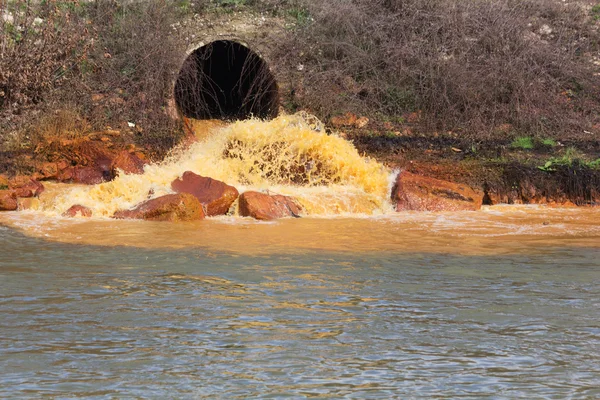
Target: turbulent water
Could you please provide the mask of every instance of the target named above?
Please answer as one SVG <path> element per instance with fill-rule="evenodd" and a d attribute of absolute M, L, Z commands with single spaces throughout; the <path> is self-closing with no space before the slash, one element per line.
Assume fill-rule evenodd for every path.
<path fill-rule="evenodd" d="M 271 121 L 250 120 L 241 121 L 225 126 L 211 121 L 202 124 L 198 121 L 195 127 L 201 140 L 184 149 L 177 149 L 172 156 L 162 163 L 146 166 L 144 175 L 122 175 L 113 181 L 90 187 L 72 187 L 57 194 L 44 196 L 39 208 L 49 215 L 59 215 L 75 203 L 90 207 L 95 215 L 109 217 L 117 210 L 130 208 L 150 197 L 157 197 L 171 192 L 170 183 L 186 171 L 191 171 L 223 181 L 238 188 L 242 192 L 246 190 L 263 190 L 296 197 L 303 206 L 305 215 L 323 215 L 364 213 L 369 214 L 385 212 L 389 207 L 388 201 L 390 172 L 375 160 L 360 156 L 351 143 L 335 135 L 327 135 L 318 121 L 313 122 L 307 117 L 295 115 L 279 117 Z"/>
<path fill-rule="evenodd" d="M 28 211 L 0 213 L 0 398 L 9 398 L 271 398 L 508 398 L 591 399 L 600 397 L 600 209 L 550 209 L 538 206 L 494 206 L 478 212 L 434 213 L 389 213 L 389 181 L 393 174 L 377 162 L 360 157 L 351 144 L 294 115 L 269 122 L 252 121 L 196 127 L 201 140 L 158 165 L 147 166 L 144 175 L 122 175 L 114 181 L 90 187 L 48 184 L 37 206 Z M 307 218 L 260 222 L 231 215 L 178 224 L 109 219 L 113 212 L 170 191 L 170 182 L 187 170 L 225 181 L 241 189 L 268 190 L 297 197 L 304 206 Z M 74 203 L 93 208 L 94 218 L 64 218 L 59 215 Z"/>

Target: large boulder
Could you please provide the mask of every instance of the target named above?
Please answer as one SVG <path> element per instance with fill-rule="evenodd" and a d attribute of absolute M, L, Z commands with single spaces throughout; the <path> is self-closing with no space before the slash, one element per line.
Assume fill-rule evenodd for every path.
<path fill-rule="evenodd" d="M 294 198 L 281 195 L 271 195 L 253 191 L 249 191 L 242 194 L 239 199 L 239 214 L 242 216 L 248 216 L 260 220 L 271 220 L 286 217 L 298 217 L 302 210 L 301 207 Z"/>
<path fill-rule="evenodd" d="M 152 199 L 139 204 L 132 210 L 126 210 L 118 211 L 114 214 L 114 218 L 121 219 L 140 219 L 156 221 L 189 221 L 202 219 L 205 215 L 201 204 L 197 198 L 190 194 L 183 193 L 171 194 Z"/>
<path fill-rule="evenodd" d="M 30 197 L 38 197 L 44 190 L 44 186 L 38 181 L 27 176 L 20 175 L 13 178 L 9 180 L 8 185 L 9 189 L 13 190 L 17 197 L 25 198 Z"/>
<path fill-rule="evenodd" d="M 0 190 L 0 211 L 12 211 L 17 210 L 18 206 L 17 197 L 15 192 L 11 190 L 5 190 Z"/>
<path fill-rule="evenodd" d="M 172 189 L 177 193 L 188 193 L 193 195 L 199 200 L 203 207 L 207 216 L 221 215 L 226 214 L 233 203 L 239 197 L 239 192 L 235 187 L 228 185 L 223 182 L 196 174 L 190 171 L 186 171 L 181 177 L 173 181 L 171 185 Z"/>
<path fill-rule="evenodd" d="M 92 211 L 90 208 L 80 205 L 73 205 L 67 210 L 62 214 L 62 216 L 69 217 L 75 217 L 79 216 L 84 217 L 91 217 L 92 215 Z"/>
<path fill-rule="evenodd" d="M 392 190 L 392 201 L 395 205 L 396 211 L 450 211 L 477 210 L 481 208 L 483 193 L 477 192 L 465 185 L 440 180 L 428 177 L 417 175 L 404 171 L 399 174 Z"/>

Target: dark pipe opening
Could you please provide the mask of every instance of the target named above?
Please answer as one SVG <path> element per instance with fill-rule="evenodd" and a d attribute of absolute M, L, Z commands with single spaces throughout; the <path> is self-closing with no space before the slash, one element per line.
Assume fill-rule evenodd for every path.
<path fill-rule="evenodd" d="M 253 116 L 264 119 L 277 117 L 278 107 L 278 90 L 277 83 L 264 60 L 254 52 L 242 44 L 226 40 L 218 40 L 197 49 L 186 58 L 175 84 L 175 100 L 178 108 L 185 117 L 197 119 L 246 119 Z"/>

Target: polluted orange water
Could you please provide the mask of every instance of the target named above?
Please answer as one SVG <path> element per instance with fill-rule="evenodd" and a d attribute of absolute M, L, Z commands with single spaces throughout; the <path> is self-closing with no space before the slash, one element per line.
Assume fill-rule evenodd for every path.
<path fill-rule="evenodd" d="M 494 206 L 475 212 L 430 213 L 392 212 L 388 199 L 394 173 L 374 160 L 361 157 L 350 143 L 326 133 L 307 118 L 286 115 L 269 122 L 249 120 L 228 125 L 196 124 L 200 142 L 176 152 L 162 163 L 146 166 L 144 175 L 122 175 L 112 182 L 89 187 L 48 183 L 34 210 L 0 213 L 0 398 L 282 398 L 541 398 L 600 398 L 600 209 L 550 209 L 538 206 Z M 267 190 L 296 197 L 305 208 L 303 218 L 261 222 L 232 215 L 182 223 L 110 219 L 115 210 L 129 208 L 150 197 L 170 193 L 170 182 L 188 170 L 233 184 L 240 190 Z M 94 218 L 64 218 L 61 213 L 75 203 L 92 208 Z"/>
<path fill-rule="evenodd" d="M 375 160 L 361 156 L 351 143 L 335 135 L 326 134 L 322 125 L 316 118 L 303 114 L 290 116 L 281 116 L 271 121 L 249 120 L 228 124 L 218 121 L 193 121 L 193 127 L 199 140 L 187 148 L 177 149 L 163 162 L 146 166 L 142 175 L 120 175 L 113 181 L 93 186 L 50 184 L 32 210 L 16 214 L 4 213 L 0 220 L 28 234 L 58 241 L 90 244 L 180 248 L 197 246 L 249 254 L 254 253 L 315 249 L 353 251 L 418 251 L 472 254 L 502 253 L 532 247 L 565 243 L 580 246 L 597 246 L 600 242 L 600 211 L 596 209 L 548 209 L 538 206 L 503 206 L 489 207 L 477 212 L 429 213 L 394 213 L 388 199 L 395 173 Z M 131 208 L 150 197 L 157 197 L 171 192 L 170 183 L 186 171 L 191 171 L 220 180 L 237 187 L 239 191 L 258 190 L 293 196 L 302 204 L 305 218 L 264 223 L 237 217 L 234 209 L 231 216 L 224 216 L 191 223 L 168 224 L 139 221 L 111 220 L 114 211 Z M 92 208 L 94 219 L 70 219 L 59 216 L 74 203 Z"/>
<path fill-rule="evenodd" d="M 90 187 L 74 187 L 64 190 L 54 190 L 43 198 L 37 210 L 49 215 L 60 215 L 73 204 L 80 204 L 90 208 L 96 216 L 111 217 L 117 210 L 130 208 L 147 199 L 150 192 L 154 198 L 171 192 L 170 183 L 186 171 L 190 171 L 222 181 L 237 187 L 240 192 L 248 190 L 267 190 L 271 192 L 296 197 L 304 207 L 307 215 L 327 215 L 383 212 L 389 206 L 387 199 L 390 172 L 376 161 L 360 156 L 352 144 L 339 137 L 327 134 L 300 115 L 278 117 L 271 121 L 250 120 L 240 121 L 224 127 L 209 121 L 207 125 L 213 129 L 200 129 L 200 123 L 196 127 L 202 139 L 185 149 L 177 149 L 162 163 L 147 166 L 143 175 L 121 175 L 113 181 Z"/>

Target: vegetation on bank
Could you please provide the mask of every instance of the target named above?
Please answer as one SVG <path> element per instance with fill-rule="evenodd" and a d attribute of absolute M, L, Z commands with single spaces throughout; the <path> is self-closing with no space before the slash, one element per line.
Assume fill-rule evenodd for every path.
<path fill-rule="evenodd" d="M 559 163 L 566 146 L 578 149 L 575 159 L 582 165 L 593 167 L 600 150 L 593 139 L 600 135 L 599 4 L 582 0 L 566 2 L 555 0 L 329 0 L 148 0 L 144 1 L 0 0 L 0 152 L 27 152 L 48 136 L 74 136 L 109 127 L 120 130 L 125 139 L 152 152 L 158 159 L 184 136 L 169 103 L 174 79 L 189 45 L 190 28 L 200 37 L 202 28 L 186 23 L 199 15 L 209 19 L 237 12 L 285 20 L 287 29 L 269 44 L 268 58 L 280 79 L 282 104 L 289 111 L 308 110 L 325 121 L 348 112 L 369 117 L 369 150 L 382 134 L 389 143 L 399 143 L 405 137 L 429 143 L 417 151 L 449 149 L 440 156 L 494 160 L 493 147 L 502 146 L 502 155 L 551 171 Z M 451 137 L 452 146 L 438 137 Z M 364 136 L 365 129 L 350 136 Z"/>

